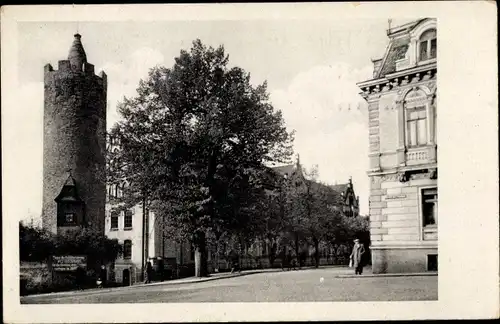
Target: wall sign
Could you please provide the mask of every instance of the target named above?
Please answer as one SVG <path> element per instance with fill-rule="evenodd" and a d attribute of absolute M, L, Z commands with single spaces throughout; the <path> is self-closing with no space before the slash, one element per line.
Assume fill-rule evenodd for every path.
<path fill-rule="evenodd" d="M 407 197 L 405 194 L 401 194 L 397 195 L 388 195 L 386 196 L 386 200 L 397 199 L 403 199 Z"/>
<path fill-rule="evenodd" d="M 87 256 L 52 256 L 52 269 L 55 271 L 76 271 L 78 267 L 86 269 L 87 265 Z"/>

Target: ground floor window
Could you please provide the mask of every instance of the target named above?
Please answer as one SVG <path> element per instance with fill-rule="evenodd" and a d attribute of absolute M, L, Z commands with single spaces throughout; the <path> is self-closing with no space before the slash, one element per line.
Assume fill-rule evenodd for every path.
<path fill-rule="evenodd" d="M 437 205 L 438 201 L 437 194 L 437 188 L 427 188 L 422 190 L 422 207 L 423 225 L 424 227 L 431 226 L 436 226 L 438 219 L 438 210 Z"/>
<path fill-rule="evenodd" d="M 438 269 L 438 258 L 437 254 L 433 254 L 431 255 L 427 255 L 427 270 L 430 271 L 437 271 Z"/>
<path fill-rule="evenodd" d="M 124 241 L 123 250 L 123 258 L 126 259 L 131 259 L 132 253 L 132 241 L 130 240 L 126 240 Z"/>

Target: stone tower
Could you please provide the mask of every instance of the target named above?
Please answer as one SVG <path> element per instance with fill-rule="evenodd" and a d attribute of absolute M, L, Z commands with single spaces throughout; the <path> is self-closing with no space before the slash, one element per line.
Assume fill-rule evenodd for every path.
<path fill-rule="evenodd" d="M 82 226 L 92 226 L 104 234 L 106 186 L 105 167 L 106 108 L 107 86 L 107 76 L 103 71 L 98 75 L 94 75 L 94 66 L 88 63 L 85 51 L 81 42 L 81 35 L 76 34 L 69 52 L 68 59 L 59 61 L 57 71 L 48 63 L 44 68 L 44 126 L 43 149 L 43 197 L 42 224 L 44 228 L 54 233 L 60 233 L 72 229 L 78 229 Z"/>

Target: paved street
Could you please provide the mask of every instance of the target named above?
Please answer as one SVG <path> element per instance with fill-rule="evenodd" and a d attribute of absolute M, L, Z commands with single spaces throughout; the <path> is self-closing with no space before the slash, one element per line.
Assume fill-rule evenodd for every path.
<path fill-rule="evenodd" d="M 398 301 L 421 300 L 437 300 L 438 294 L 438 276 L 356 277 L 338 277 L 346 274 L 347 269 L 321 268 L 296 271 L 255 273 L 242 276 L 195 283 L 173 284 L 160 284 L 145 286 L 98 290 L 60 294 L 22 297 L 20 302 L 24 304 L 39 303 L 147 303 L 170 302 L 285 302 L 338 301 Z"/>

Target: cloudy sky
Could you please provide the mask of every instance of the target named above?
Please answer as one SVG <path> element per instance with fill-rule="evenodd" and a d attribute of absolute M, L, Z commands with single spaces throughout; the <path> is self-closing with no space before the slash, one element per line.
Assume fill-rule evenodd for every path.
<path fill-rule="evenodd" d="M 96 72 L 103 70 L 108 74 L 108 102 L 107 123 L 109 128 L 119 118 L 115 105 L 125 96 L 133 96 L 139 80 L 147 75 L 149 69 L 156 65 L 172 66 L 181 49 L 189 49 L 193 40 L 199 37 L 206 45 L 216 46 L 223 44 L 230 57 L 230 65 L 242 67 L 251 74 L 254 85 L 267 80 L 274 107 L 283 111 L 288 128 L 296 130 L 295 152 L 299 154 L 302 164 L 308 169 L 317 164 L 321 181 L 332 184 L 345 182 L 352 176 L 355 190 L 360 197 L 362 213 L 368 214 L 368 178 L 366 174 L 368 166 L 368 135 L 366 105 L 358 94 L 356 82 L 369 79 L 372 72 L 371 58 L 381 58 L 388 42 L 386 34 L 388 23 L 386 19 L 370 20 L 284 20 L 133 22 L 53 22 L 49 23 L 29 22 L 18 24 L 18 109 L 9 112 L 21 129 L 8 129 L 16 133 L 17 141 L 16 149 L 28 158 L 19 161 L 18 165 L 24 172 L 8 175 L 25 184 L 13 190 L 19 190 L 19 217 L 25 219 L 38 218 L 41 212 L 42 196 L 42 168 L 43 66 L 50 62 L 55 68 L 59 59 L 66 59 L 75 31 L 81 34 L 88 61 L 96 66 Z"/>

